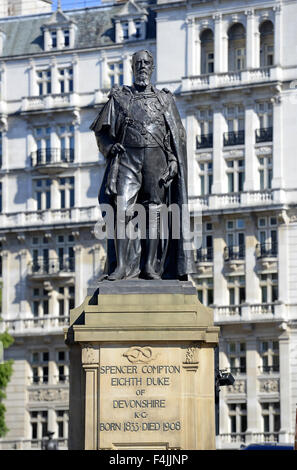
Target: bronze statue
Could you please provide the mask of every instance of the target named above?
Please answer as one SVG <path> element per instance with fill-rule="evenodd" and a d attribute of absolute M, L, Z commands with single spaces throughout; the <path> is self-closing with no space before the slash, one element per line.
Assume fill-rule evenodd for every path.
<path fill-rule="evenodd" d="M 162 242 L 160 234 L 160 209 L 177 203 L 180 208 L 187 205 L 187 179 L 186 134 L 172 94 L 168 89 L 160 90 L 154 87 L 150 81 L 154 67 L 152 54 L 148 51 L 142 50 L 132 56 L 132 67 L 134 75 L 134 82 L 132 86 L 114 86 L 109 95 L 109 99 L 91 126 L 95 134 L 99 149 L 107 160 L 107 167 L 99 193 L 99 204 L 111 204 L 120 218 L 119 201 L 121 201 L 121 212 L 124 216 L 123 224 L 126 228 L 133 218 L 131 214 L 135 205 L 140 204 L 149 212 L 155 216 L 150 218 L 150 226 L 146 226 L 147 234 L 143 239 L 129 239 L 126 233 L 122 236 L 115 232 L 115 240 L 109 238 L 107 253 L 107 272 L 109 281 L 142 277 L 148 279 L 185 279 L 188 274 L 193 272 L 193 260 L 191 250 L 185 249 L 182 227 L 182 216 L 180 216 L 181 226 L 178 237 L 173 238 L 170 232 L 168 239 Z"/>

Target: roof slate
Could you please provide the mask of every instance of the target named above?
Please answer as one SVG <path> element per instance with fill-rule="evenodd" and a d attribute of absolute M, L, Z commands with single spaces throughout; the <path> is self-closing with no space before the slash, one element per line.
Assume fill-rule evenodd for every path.
<path fill-rule="evenodd" d="M 106 5 L 102 8 L 89 8 L 64 12 L 69 19 L 75 22 L 77 30 L 75 44 L 75 48 L 85 48 L 115 44 L 113 19 L 121 9 L 123 4 L 116 5 Z M 0 19 L 0 29 L 5 34 L 5 38 L 2 57 L 36 54 L 44 52 L 43 35 L 43 31 L 42 26 L 49 23 L 52 13 L 39 15 Z M 149 13 L 148 20 L 147 35 L 147 39 L 155 38 L 155 13 L 148 9 Z"/>

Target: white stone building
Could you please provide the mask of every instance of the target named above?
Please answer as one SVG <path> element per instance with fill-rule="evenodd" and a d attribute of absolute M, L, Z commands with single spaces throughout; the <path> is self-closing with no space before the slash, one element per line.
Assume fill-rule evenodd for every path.
<path fill-rule="evenodd" d="M 293 442 L 297 398 L 297 185 L 294 141 L 296 130 L 297 31 L 292 18 L 297 18 L 297 0 L 255 1 L 235 0 L 158 1 L 158 2 L 102 2 L 101 6 L 51 14 L 49 0 L 35 0 L 36 11 L 25 11 L 26 1 L 9 2 L 0 19 L 1 236 L 2 247 L 2 325 L 8 327 L 16 342 L 6 353 L 14 359 L 14 374 L 7 390 L 7 426 L 11 429 L 1 444 L 3 448 L 37 448 L 45 430 L 55 431 L 61 446 L 67 446 L 68 374 L 67 348 L 63 342 L 62 327 L 67 325 L 69 307 L 81 304 L 88 288 L 94 286 L 104 264 L 104 248 L 93 235 L 98 218 L 97 194 L 105 163 L 88 128 L 106 97 L 112 83 L 131 84 L 131 54 L 142 47 L 151 50 L 156 58 L 155 79 L 159 88 L 166 87 L 174 93 L 188 134 L 189 195 L 192 211 L 203 210 L 203 246 L 197 251 L 197 274 L 194 277 L 200 300 L 214 308 L 215 323 L 220 325 L 220 368 L 231 370 L 236 380 L 232 387 L 220 389 L 220 435 L 217 441 L 217 448 L 237 448 L 250 442 Z M 19 4 L 17 12 L 7 9 L 10 3 Z"/>

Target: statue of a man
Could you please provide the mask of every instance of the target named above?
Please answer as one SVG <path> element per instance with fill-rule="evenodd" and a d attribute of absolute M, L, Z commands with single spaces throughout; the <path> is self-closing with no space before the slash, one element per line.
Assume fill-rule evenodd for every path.
<path fill-rule="evenodd" d="M 132 86 L 114 86 L 111 90 L 109 99 L 91 126 L 96 136 L 98 147 L 107 160 L 107 167 L 99 193 L 99 204 L 110 204 L 119 212 L 119 201 L 121 201 L 121 214 L 125 214 L 123 222 L 126 227 L 130 221 L 134 205 L 141 204 L 147 212 L 154 213 L 156 217 L 151 217 L 144 242 L 138 239 L 129 239 L 126 233 L 122 237 L 116 233 L 114 240 L 108 240 L 107 259 L 107 272 L 109 280 L 116 280 L 143 277 L 147 279 L 174 278 L 183 279 L 194 270 L 191 250 L 185 250 L 182 229 L 180 226 L 179 236 L 173 239 L 170 235 L 164 244 L 160 240 L 160 212 L 162 207 L 177 204 L 180 209 L 187 206 L 187 184 L 186 135 L 172 94 L 166 89 L 158 90 L 150 82 L 154 67 L 152 54 L 148 51 L 141 50 L 132 55 L 132 67 L 135 81 Z M 182 226 L 182 215 L 180 221 Z"/>

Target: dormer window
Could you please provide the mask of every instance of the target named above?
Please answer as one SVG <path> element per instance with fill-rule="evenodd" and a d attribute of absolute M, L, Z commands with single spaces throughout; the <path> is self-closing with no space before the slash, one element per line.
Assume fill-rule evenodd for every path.
<path fill-rule="evenodd" d="M 57 48 L 57 33 L 56 31 L 52 31 L 51 34 L 51 48 Z"/>
<path fill-rule="evenodd" d="M 139 20 L 137 20 L 134 22 L 135 26 L 135 38 L 139 39 L 142 35 L 142 22 Z"/>
<path fill-rule="evenodd" d="M 115 21 L 115 30 L 116 42 L 120 42 L 133 40 L 138 39 L 145 39 L 146 33 L 146 24 L 148 20 L 148 14 L 147 10 L 141 7 L 133 0 L 128 0 L 120 9 L 114 17 Z"/>
<path fill-rule="evenodd" d="M 67 30 L 64 30 L 64 45 L 65 47 L 69 47 L 70 43 L 70 32 L 67 28 Z"/>
<path fill-rule="evenodd" d="M 127 22 L 123 22 L 122 25 L 122 31 L 123 39 L 126 40 L 129 38 L 129 23 Z"/>

